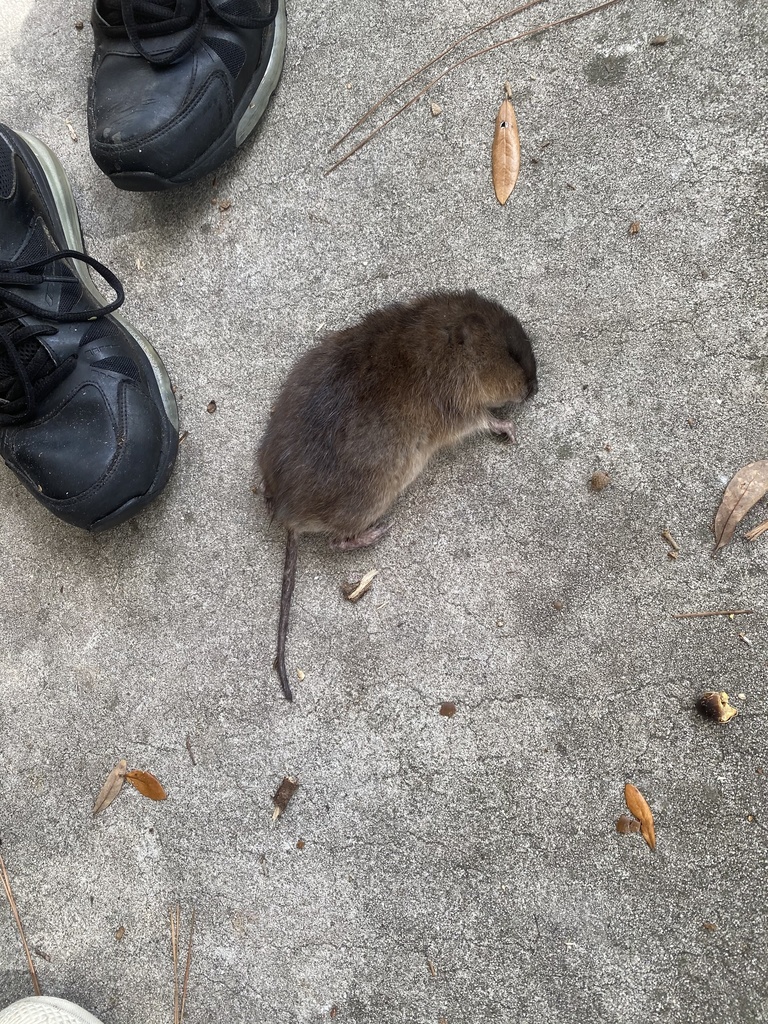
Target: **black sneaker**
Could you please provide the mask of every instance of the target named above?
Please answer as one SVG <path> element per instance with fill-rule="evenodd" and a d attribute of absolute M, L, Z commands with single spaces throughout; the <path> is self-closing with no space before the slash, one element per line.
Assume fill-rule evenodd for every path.
<path fill-rule="evenodd" d="M 286 36 L 285 0 L 269 0 L 269 12 L 263 14 L 260 0 L 94 0 L 91 17 L 96 44 L 89 87 L 88 117 L 91 152 L 97 164 L 119 188 L 141 191 L 160 190 L 196 181 L 229 158 L 254 129 L 276 87 L 283 64 Z"/>
<path fill-rule="evenodd" d="M 113 312 L 124 300 L 121 282 L 105 267 L 83 253 L 84 245 L 74 198 L 59 161 L 39 140 L 0 124 L 0 454 L 35 497 L 57 516 L 70 524 L 96 531 L 125 521 L 157 496 L 169 478 L 178 446 L 178 421 L 175 401 L 167 372 L 149 341 Z M 89 277 L 88 266 L 97 270 L 117 296 L 108 304 Z"/>

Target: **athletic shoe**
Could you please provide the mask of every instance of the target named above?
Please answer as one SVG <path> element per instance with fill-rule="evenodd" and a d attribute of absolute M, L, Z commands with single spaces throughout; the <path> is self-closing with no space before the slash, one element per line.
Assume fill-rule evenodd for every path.
<path fill-rule="evenodd" d="M 123 290 L 116 276 L 86 254 L 74 198 L 59 160 L 38 140 L 0 124 L 0 454 L 34 496 L 58 517 L 75 526 L 95 531 L 124 522 L 156 497 L 169 479 L 178 445 L 178 412 L 167 372 L 151 344 L 114 311 L 123 301 Z M 87 267 L 95 268 L 117 295 L 107 303 L 89 276 Z"/>
<path fill-rule="evenodd" d="M 140 191 L 160 190 L 192 182 L 212 171 L 232 155 L 254 129 L 276 87 L 282 69 L 286 37 L 285 0 L 269 0 L 270 11 L 262 15 L 258 0 L 94 0 L 91 17 L 95 40 L 88 106 L 90 147 L 94 160 L 118 188 Z"/>
<path fill-rule="evenodd" d="M 66 1000 L 53 997 L 29 997 L 18 1001 L 0 1012 L 0 1024 L 102 1024 L 93 1015 L 72 1003 Z"/>

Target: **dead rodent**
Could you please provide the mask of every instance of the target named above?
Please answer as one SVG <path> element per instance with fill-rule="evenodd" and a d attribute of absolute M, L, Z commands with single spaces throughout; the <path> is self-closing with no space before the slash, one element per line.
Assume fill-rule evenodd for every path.
<path fill-rule="evenodd" d="M 359 324 L 327 335 L 294 364 L 275 404 L 260 447 L 259 460 L 268 511 L 288 531 L 275 664 L 286 698 L 293 699 L 285 667 L 285 646 L 297 558 L 297 535 L 306 532 L 330 533 L 333 545 L 345 550 L 374 544 L 389 528 L 378 521 L 399 494 L 418 475 L 434 451 L 478 430 L 487 429 L 514 439 L 513 422 L 495 418 L 492 410 L 537 392 L 536 363 L 528 337 L 519 322 L 500 305 L 472 291 L 433 293 L 370 312 Z"/>

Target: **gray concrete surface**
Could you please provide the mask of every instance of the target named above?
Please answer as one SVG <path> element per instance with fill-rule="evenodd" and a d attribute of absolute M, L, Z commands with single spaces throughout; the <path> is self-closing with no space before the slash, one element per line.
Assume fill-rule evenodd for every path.
<path fill-rule="evenodd" d="M 90 250 L 125 281 L 127 315 L 155 340 L 178 387 L 185 441 L 166 495 L 142 517 L 104 537 L 84 537 L 52 519 L 6 470 L 1 476 L 0 837 L 45 992 L 78 1001 L 109 1024 L 158 1024 L 172 1019 L 167 906 L 199 913 L 188 1021 L 320 1022 L 421 1024 L 768 1021 L 766 882 L 766 543 L 736 543 L 713 561 L 710 524 L 725 481 L 740 464 L 768 455 L 765 259 L 768 9 L 742 0 L 628 2 L 538 39 L 492 53 L 453 74 L 435 90 L 439 118 L 421 101 L 340 172 L 325 177 L 326 146 L 391 84 L 465 30 L 505 8 L 467 0 L 361 4 L 290 0 L 288 55 L 281 85 L 255 138 L 218 176 L 175 196 L 117 193 L 89 159 L 84 105 L 91 46 L 87 0 L 13 1 L 0 34 L 0 117 L 52 145 L 70 172 Z M 286 368 L 326 328 L 350 322 L 370 307 L 430 288 L 470 285 L 505 302 L 533 332 L 542 371 L 539 397 L 519 413 L 518 448 L 481 436 L 438 458 L 393 510 L 393 533 L 374 551 L 340 556 L 315 539 L 303 543 L 288 663 L 305 674 L 289 707 L 271 670 L 283 542 L 252 491 L 255 446 Z M 524 153 L 520 183 L 505 209 L 498 207 L 489 182 L 489 145 L 504 78 L 512 81 Z M 94 821 L 90 802 L 119 756 L 161 777 L 170 799 L 155 805 L 130 792 Z M 626 779 L 645 792 L 657 816 L 658 850 L 614 832 Z M 7 1002 L 31 991 L 11 916 L 0 907 L 0 991 Z M 726 728 L 701 721 L 691 708 L 696 693 L 725 687 L 742 711 Z M 283 820 L 271 823 L 271 796 L 284 773 L 298 774 L 302 784 Z M 378 567 L 374 591 L 356 607 L 341 601 L 339 582 Z M 751 618 L 678 621 L 671 611 L 752 607 Z M 514 22 L 519 27 L 578 9 L 575 0 L 554 0 Z M 597 467 L 611 474 L 612 487 L 596 495 L 586 485 Z M 659 535 L 668 526 L 683 549 L 673 564 Z M 458 704 L 452 720 L 437 714 L 443 699 Z"/>

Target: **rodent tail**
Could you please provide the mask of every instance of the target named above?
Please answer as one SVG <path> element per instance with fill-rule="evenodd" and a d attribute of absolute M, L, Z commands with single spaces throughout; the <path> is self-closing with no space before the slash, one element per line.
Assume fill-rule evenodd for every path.
<path fill-rule="evenodd" d="M 277 651 L 274 665 L 281 682 L 283 693 L 287 700 L 292 701 L 293 697 L 285 666 L 285 645 L 287 636 L 291 603 L 295 583 L 298 549 L 298 536 L 296 532 L 289 529 L 287 533 L 287 540 L 283 575 L 278 630 Z"/>

